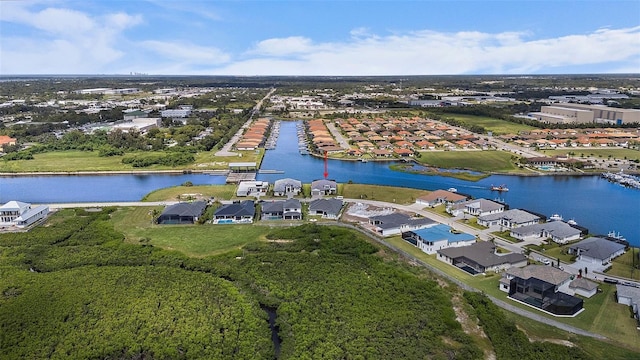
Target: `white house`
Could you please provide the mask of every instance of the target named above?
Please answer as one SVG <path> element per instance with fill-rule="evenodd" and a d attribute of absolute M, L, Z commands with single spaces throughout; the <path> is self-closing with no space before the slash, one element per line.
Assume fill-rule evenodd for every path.
<path fill-rule="evenodd" d="M 569 247 L 568 253 L 577 255 L 578 259 L 600 265 L 607 265 L 616 257 L 625 253 L 625 246 L 621 244 L 603 238 L 595 237 L 590 237 Z"/>
<path fill-rule="evenodd" d="M 290 196 L 288 195 L 294 196 L 299 194 L 302 189 L 302 185 L 301 181 L 289 178 L 279 179 L 274 182 L 273 190 L 274 196 Z"/>
<path fill-rule="evenodd" d="M 616 294 L 618 303 L 630 306 L 637 321 L 640 321 L 640 288 L 639 288 L 618 284 L 616 286 Z M 640 323 L 637 327 L 640 331 Z"/>
<path fill-rule="evenodd" d="M 455 204 L 447 207 L 446 211 L 452 215 L 457 216 L 461 215 L 465 213 L 475 216 L 483 216 L 487 215 L 500 213 L 504 211 L 505 205 L 500 203 L 485 199 L 475 199 L 464 202 Z"/>
<path fill-rule="evenodd" d="M 23 228 L 28 226 L 46 217 L 49 212 L 49 207 L 44 205 L 40 205 L 33 208 L 31 204 L 17 201 L 10 201 L 0 207 L 0 227 L 6 227 L 13 226 Z"/>
<path fill-rule="evenodd" d="M 451 227 L 443 224 L 440 224 L 426 228 L 403 232 L 402 238 L 416 246 L 424 252 L 428 254 L 435 254 L 437 250 L 453 247 L 467 246 L 476 242 L 476 237 L 470 234 L 453 231 Z"/>
<path fill-rule="evenodd" d="M 546 223 L 524 226 L 512 229 L 510 235 L 515 238 L 524 241 L 536 238 L 541 239 L 550 239 L 559 244 L 566 244 L 567 242 L 579 239 L 581 235 L 581 230 L 577 229 L 562 221 L 552 221 Z"/>
<path fill-rule="evenodd" d="M 257 197 L 266 195 L 269 188 L 269 183 L 264 181 L 241 181 L 238 185 L 237 191 L 236 192 L 236 196 L 241 197 L 253 196 Z"/>
<path fill-rule="evenodd" d="M 337 193 L 337 185 L 336 181 L 330 180 L 322 179 L 320 180 L 316 180 L 311 183 L 311 195 L 314 196 L 332 195 Z"/>

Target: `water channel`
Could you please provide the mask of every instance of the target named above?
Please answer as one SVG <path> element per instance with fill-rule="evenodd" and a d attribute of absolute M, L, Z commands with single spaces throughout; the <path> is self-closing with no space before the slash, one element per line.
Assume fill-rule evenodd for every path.
<path fill-rule="evenodd" d="M 479 198 L 495 199 L 499 197 L 513 208 L 519 208 L 547 215 L 560 214 L 567 220 L 573 219 L 580 225 L 588 228 L 591 233 L 606 234 L 611 231 L 619 233 L 636 246 L 640 246 L 640 191 L 623 187 L 596 176 L 516 176 L 494 175 L 477 182 L 470 182 L 447 177 L 404 173 L 391 170 L 388 163 L 328 160 L 328 178 L 343 182 L 386 185 L 429 190 L 455 188 L 460 192 Z M 173 186 L 189 181 L 196 185 L 207 184 L 224 184 L 225 177 L 202 174 L 168 175 L 163 174 L 144 175 L 55 176 L 0 177 L 0 203 L 14 200 L 35 203 L 89 202 L 98 201 L 138 201 L 146 194 L 158 188 Z M 283 122 L 275 150 L 267 150 L 261 169 L 278 170 L 285 172 L 276 174 L 259 174 L 257 179 L 272 182 L 280 178 L 291 177 L 306 183 L 323 178 L 324 160 L 299 153 L 295 122 Z M 489 187 L 506 183 L 510 191 L 503 193 L 492 192 Z"/>

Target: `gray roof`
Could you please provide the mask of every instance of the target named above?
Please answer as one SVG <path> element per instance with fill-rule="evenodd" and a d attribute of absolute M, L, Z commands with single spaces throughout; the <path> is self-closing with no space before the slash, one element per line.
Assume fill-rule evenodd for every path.
<path fill-rule="evenodd" d="M 478 207 L 483 211 L 492 211 L 497 210 L 501 208 L 504 208 L 504 204 L 499 203 L 489 200 L 481 198 L 482 199 L 468 201 L 464 204 L 471 205 L 477 202 L 478 204 L 477 208 Z M 475 207 L 477 206 L 472 206 Z"/>
<path fill-rule="evenodd" d="M 320 211 L 329 214 L 335 214 L 337 215 L 340 211 L 343 205 L 343 201 L 339 199 L 332 198 L 330 199 L 317 199 L 310 202 L 309 206 L 309 210 L 314 212 Z"/>
<path fill-rule="evenodd" d="M 513 253 L 502 255 L 495 254 L 495 246 L 493 243 L 485 241 L 481 241 L 468 246 L 447 248 L 436 251 L 437 252 L 450 258 L 455 258 L 464 257 L 469 259 L 486 268 L 497 265 L 508 263 L 515 263 L 527 260 L 523 254 Z"/>
<path fill-rule="evenodd" d="M 330 180 L 322 179 L 320 180 L 316 180 L 311 183 L 311 189 L 317 189 L 324 190 L 327 188 L 337 188 L 337 184 L 336 181 Z"/>
<path fill-rule="evenodd" d="M 575 228 L 564 222 L 560 221 L 552 221 L 547 223 L 539 224 L 535 224 L 521 227 L 511 230 L 512 233 L 520 234 L 524 236 L 533 234 L 537 234 L 543 231 L 543 230 L 551 234 L 556 237 L 561 238 L 565 238 L 581 234 L 580 230 Z"/>
<path fill-rule="evenodd" d="M 302 206 L 300 200 L 296 199 L 288 199 L 284 201 L 283 206 L 286 208 L 297 208 L 301 209 Z"/>
<path fill-rule="evenodd" d="M 617 293 L 618 297 L 621 297 L 620 296 L 632 299 L 632 302 L 635 303 L 640 304 L 640 288 L 619 284 L 616 285 Z"/>
<path fill-rule="evenodd" d="M 223 205 L 216 210 L 214 216 L 255 216 L 255 208 L 254 201 L 250 200 L 246 200 L 241 202 L 237 202 L 230 204 Z"/>
<path fill-rule="evenodd" d="M 532 214 L 523 210 L 517 209 L 511 209 L 505 211 L 501 213 L 491 214 L 479 217 L 479 220 L 489 221 L 502 219 L 506 219 L 514 223 L 526 223 L 532 221 L 539 220 L 540 217 Z"/>
<path fill-rule="evenodd" d="M 274 192 L 284 192 L 286 187 L 289 186 L 300 189 L 302 188 L 302 184 L 301 181 L 289 178 L 284 178 L 286 179 L 281 179 L 277 180 L 274 182 L 274 186 L 273 188 Z"/>
<path fill-rule="evenodd" d="M 570 279 L 572 275 L 552 266 L 544 265 L 529 265 L 522 268 L 511 268 L 507 270 L 507 274 L 524 279 L 534 278 L 556 285 L 560 285 Z"/>
<path fill-rule="evenodd" d="M 283 212 L 284 206 L 284 201 L 270 201 L 266 202 L 261 203 L 261 212 L 266 213 Z"/>
<path fill-rule="evenodd" d="M 571 246 L 570 249 L 576 252 L 579 250 L 580 254 L 596 259 L 600 259 L 602 260 L 607 259 L 617 252 L 626 248 L 624 245 L 602 238 L 596 237 L 590 237 Z"/>
<path fill-rule="evenodd" d="M 576 289 L 585 289 L 583 290 L 591 291 L 597 288 L 598 284 L 589 280 L 588 280 L 583 277 L 580 277 L 575 279 L 569 284 L 569 288 Z"/>
<path fill-rule="evenodd" d="M 415 226 L 428 225 L 436 223 L 432 220 L 427 218 L 413 218 L 408 215 L 401 213 L 391 213 L 391 214 L 375 216 L 370 217 L 369 219 L 379 223 L 377 226 L 382 229 L 388 229 L 397 228 L 403 225 Z"/>
<path fill-rule="evenodd" d="M 191 203 L 185 202 L 179 203 L 166 207 L 160 216 L 188 216 L 197 217 L 201 215 L 206 207 L 206 202 L 202 201 L 189 202 Z"/>

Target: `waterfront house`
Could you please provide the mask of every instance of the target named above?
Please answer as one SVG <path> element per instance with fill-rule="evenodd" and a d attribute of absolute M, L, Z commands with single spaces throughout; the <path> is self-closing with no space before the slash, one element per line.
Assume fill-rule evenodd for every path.
<path fill-rule="evenodd" d="M 511 298 L 531 306 L 556 315 L 565 316 L 573 316 L 580 312 L 583 308 L 583 300 L 569 294 L 573 292 L 569 288 L 573 275 L 551 266 L 539 265 L 530 265 L 522 268 L 512 268 L 507 270 L 500 281 L 500 290 L 507 292 Z"/>
<path fill-rule="evenodd" d="M 13 138 L 10 137 L 5 135 L 1 135 L 0 138 L 0 152 L 3 151 L 5 146 L 11 146 L 16 145 L 17 141 L 17 139 Z"/>
<path fill-rule="evenodd" d="M 240 197 L 255 196 L 253 197 L 265 196 L 269 188 L 269 183 L 264 181 L 241 181 L 238 185 L 238 187 L 236 192 L 236 196 Z"/>
<path fill-rule="evenodd" d="M 309 203 L 309 215 L 319 215 L 323 218 L 333 219 L 337 219 L 340 215 L 341 210 L 343 206 L 343 201 L 339 199 L 331 198 L 329 199 L 315 199 Z"/>
<path fill-rule="evenodd" d="M 214 216 L 213 223 L 218 224 L 247 223 L 252 223 L 255 216 L 255 205 L 253 200 L 247 200 L 239 202 L 234 202 L 230 204 L 226 204 L 221 206 L 215 211 Z"/>
<path fill-rule="evenodd" d="M 480 225 L 489 227 L 497 225 L 509 229 L 518 228 L 518 227 L 536 224 L 540 222 L 541 218 L 538 216 L 519 209 L 511 209 L 502 212 L 490 214 L 478 217 L 477 222 Z"/>
<path fill-rule="evenodd" d="M 443 203 L 449 205 L 465 202 L 468 198 L 467 196 L 456 193 L 450 191 L 442 190 L 436 190 L 425 195 L 421 196 L 416 199 L 416 203 L 422 205 L 433 207 Z"/>
<path fill-rule="evenodd" d="M 504 212 L 505 205 L 500 203 L 485 199 L 475 199 L 464 202 L 451 205 L 447 207 L 446 211 L 450 214 L 454 216 L 458 216 L 466 213 L 475 216 L 482 216 Z"/>
<path fill-rule="evenodd" d="M 369 218 L 369 224 L 374 226 L 376 232 L 384 236 L 396 235 L 406 231 L 421 229 L 433 226 L 437 224 L 435 221 L 427 218 L 415 218 L 402 213 L 390 213 L 392 214 L 373 216 Z"/>
<path fill-rule="evenodd" d="M 324 179 L 319 179 L 321 180 L 316 180 L 311 183 L 311 195 L 314 196 L 332 195 L 337 193 L 337 185 L 336 181 Z"/>
<path fill-rule="evenodd" d="M 451 247 L 436 251 L 438 260 L 445 262 L 473 275 L 490 271 L 498 271 L 508 269 L 512 267 L 519 267 L 527 265 L 527 258 L 524 254 L 514 253 L 500 254 L 496 253 L 496 247 L 492 242 L 480 241 L 468 246 L 458 247 Z"/>
<path fill-rule="evenodd" d="M 634 317 L 638 323 L 637 329 L 640 329 L 640 288 L 618 284 L 616 286 L 616 297 L 618 303 L 630 306 Z"/>
<path fill-rule="evenodd" d="M 45 218 L 49 212 L 49 207 L 45 205 L 40 205 L 33 208 L 31 204 L 18 201 L 9 201 L 0 207 L 0 227 L 15 227 L 22 228 L 27 227 L 40 220 Z"/>
<path fill-rule="evenodd" d="M 300 200 L 291 198 L 287 200 L 269 201 L 261 203 L 261 220 L 302 220 L 302 206 Z"/>
<path fill-rule="evenodd" d="M 576 240 L 580 238 L 582 231 L 562 221 L 551 221 L 546 223 L 523 226 L 512 229 L 510 233 L 510 236 L 523 241 L 536 238 L 543 239 L 550 239 L 559 244 L 565 244 L 570 241 Z"/>
<path fill-rule="evenodd" d="M 274 196 L 295 196 L 299 194 L 302 189 L 302 185 L 301 181 L 289 178 L 279 179 L 274 182 L 273 190 Z"/>
<path fill-rule="evenodd" d="M 616 257 L 625 253 L 625 245 L 599 237 L 591 237 L 570 246 L 568 250 L 568 254 L 575 254 L 580 260 L 600 265 L 608 265 Z"/>
<path fill-rule="evenodd" d="M 444 224 L 439 224 L 431 227 L 408 231 L 402 233 L 402 238 L 406 241 L 421 249 L 424 252 L 428 254 L 435 254 L 437 250 L 441 250 L 446 248 L 468 246 L 476 242 L 476 237 L 466 233 L 456 231 Z"/>
<path fill-rule="evenodd" d="M 194 202 L 185 202 L 179 203 L 166 207 L 156 221 L 159 224 L 192 224 L 198 221 L 199 217 L 203 214 L 206 207 L 206 202 L 202 201 L 196 201 Z"/>

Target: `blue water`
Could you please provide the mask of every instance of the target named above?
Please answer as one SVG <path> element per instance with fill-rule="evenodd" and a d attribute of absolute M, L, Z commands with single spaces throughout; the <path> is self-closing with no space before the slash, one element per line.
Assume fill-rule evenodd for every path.
<path fill-rule="evenodd" d="M 611 231 L 617 231 L 635 245 L 640 245 L 640 190 L 626 188 L 607 181 L 598 176 L 533 176 L 529 177 L 494 175 L 477 182 L 471 182 L 448 177 L 414 174 L 394 171 L 389 168 L 389 163 L 328 160 L 328 178 L 342 183 L 350 181 L 357 183 L 386 185 L 430 190 L 456 188 L 458 192 L 492 200 L 499 197 L 513 208 L 519 208 L 550 216 L 557 213 L 567 220 L 573 219 L 580 225 L 589 229 L 591 233 L 606 234 Z M 267 151 L 261 169 L 282 170 L 285 174 L 259 174 L 258 179 L 272 182 L 280 178 L 291 177 L 306 183 L 323 178 L 325 160 L 307 155 L 299 155 L 295 126 L 295 122 L 283 122 L 280 129 L 280 135 L 276 149 Z M 505 184 L 511 191 L 500 193 L 490 190 L 491 185 Z"/>
<path fill-rule="evenodd" d="M 17 200 L 30 203 L 55 203 L 88 202 L 137 201 L 150 192 L 157 189 L 179 185 L 189 180 L 195 185 L 218 184 L 224 184 L 226 179 L 222 176 L 213 176 L 202 174 L 169 175 L 165 174 L 151 174 L 147 175 L 107 175 L 85 176 L 40 176 L 18 177 L 0 177 L 0 204 L 12 200 Z"/>
<path fill-rule="evenodd" d="M 549 216 L 558 213 L 566 219 L 573 219 L 593 233 L 602 234 L 615 231 L 626 237 L 633 245 L 640 246 L 640 190 L 629 189 L 606 181 L 598 176 L 549 176 L 527 177 L 494 175 L 477 182 L 470 182 L 447 177 L 404 173 L 391 170 L 388 163 L 328 160 L 328 177 L 342 183 L 350 181 L 357 183 L 386 185 L 429 190 L 456 188 L 458 192 L 489 199 L 501 198 L 513 208 L 520 208 Z M 199 174 L 177 175 L 154 174 L 150 175 L 55 176 L 13 177 L 0 177 L 0 203 L 17 200 L 33 203 L 50 203 L 104 201 L 137 201 L 152 190 L 178 185 L 190 180 L 195 185 L 225 183 L 224 177 Z M 295 122 L 282 122 L 276 150 L 267 150 L 261 169 L 282 170 L 285 174 L 259 174 L 257 179 L 272 182 L 283 177 L 291 177 L 306 183 L 323 178 L 325 160 L 299 154 L 295 126 Z M 504 184 L 511 190 L 504 193 L 490 192 L 490 186 Z"/>

